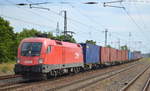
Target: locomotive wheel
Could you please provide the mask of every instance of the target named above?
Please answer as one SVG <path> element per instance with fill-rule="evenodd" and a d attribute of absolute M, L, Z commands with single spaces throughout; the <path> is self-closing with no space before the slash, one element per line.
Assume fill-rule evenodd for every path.
<path fill-rule="evenodd" d="M 42 74 L 42 78 L 40 79 L 44 80 L 47 80 L 48 78 L 48 74 Z"/>
<path fill-rule="evenodd" d="M 79 73 L 80 72 L 79 68 L 74 68 L 74 73 Z"/>
<path fill-rule="evenodd" d="M 57 71 L 54 71 L 54 77 L 58 76 L 57 75 Z"/>

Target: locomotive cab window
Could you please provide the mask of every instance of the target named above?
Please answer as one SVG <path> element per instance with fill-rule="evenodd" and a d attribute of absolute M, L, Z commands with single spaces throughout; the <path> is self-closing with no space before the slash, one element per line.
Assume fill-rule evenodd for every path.
<path fill-rule="evenodd" d="M 51 46 L 48 46 L 46 53 L 50 53 L 51 49 Z"/>
<path fill-rule="evenodd" d="M 21 48 L 21 55 L 24 56 L 40 56 L 41 49 L 42 45 L 42 43 L 38 42 L 27 42 L 23 43 L 23 44 Z"/>

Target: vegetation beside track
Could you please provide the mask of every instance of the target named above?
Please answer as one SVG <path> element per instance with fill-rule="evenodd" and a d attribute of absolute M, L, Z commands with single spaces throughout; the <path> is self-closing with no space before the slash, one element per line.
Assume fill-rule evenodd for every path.
<path fill-rule="evenodd" d="M 144 61 L 145 60 L 146 61 L 150 61 L 150 58 L 143 58 L 139 60 Z"/>
<path fill-rule="evenodd" d="M 15 63 L 14 61 L 10 62 L 0 64 L 0 76 L 7 75 L 14 74 L 13 70 Z"/>

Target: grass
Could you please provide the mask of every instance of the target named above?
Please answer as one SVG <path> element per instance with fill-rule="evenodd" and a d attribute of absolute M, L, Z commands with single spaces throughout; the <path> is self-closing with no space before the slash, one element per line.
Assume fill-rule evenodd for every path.
<path fill-rule="evenodd" d="M 4 63 L 0 64 L 0 76 L 5 75 L 14 74 L 14 70 L 13 72 L 14 66 L 16 62 L 6 62 L 8 63 Z"/>

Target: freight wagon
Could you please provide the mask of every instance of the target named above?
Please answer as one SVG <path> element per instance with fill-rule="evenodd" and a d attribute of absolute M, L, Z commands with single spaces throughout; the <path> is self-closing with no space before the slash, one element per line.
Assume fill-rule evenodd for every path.
<path fill-rule="evenodd" d="M 110 60 L 113 65 L 116 61 L 117 54 L 116 53 L 116 49 L 112 48 L 110 48 Z"/>
<path fill-rule="evenodd" d="M 133 59 L 138 59 L 142 57 L 142 56 L 140 51 L 134 51 L 133 54 Z"/>
<path fill-rule="evenodd" d="M 110 48 L 106 47 L 101 47 L 101 49 L 99 55 L 101 59 L 101 64 L 106 64 L 111 62 L 110 57 Z"/>
<path fill-rule="evenodd" d="M 130 62 L 133 58 L 132 59 L 133 53 L 129 51 L 128 52 L 128 59 Z"/>
<path fill-rule="evenodd" d="M 81 44 L 83 51 L 83 56 L 84 60 L 83 58 L 84 61 L 85 69 L 90 69 L 99 67 L 98 66 L 99 63 L 100 65 L 100 60 L 101 62 L 100 57 L 101 53 L 100 52 L 101 47 L 97 45 L 90 44 L 86 43 L 81 43 Z"/>

